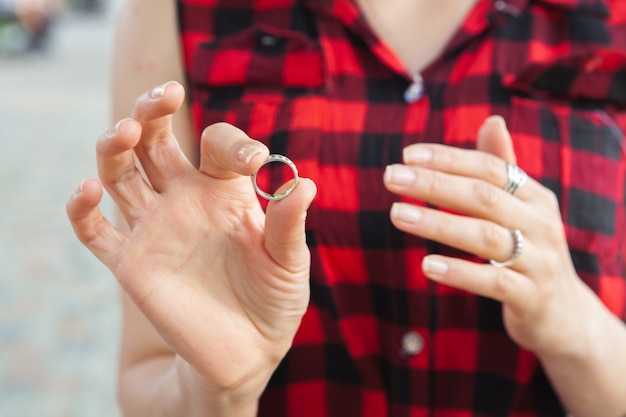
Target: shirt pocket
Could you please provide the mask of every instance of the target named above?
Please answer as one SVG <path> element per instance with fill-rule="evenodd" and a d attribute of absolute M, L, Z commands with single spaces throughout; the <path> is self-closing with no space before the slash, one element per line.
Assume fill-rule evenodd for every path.
<path fill-rule="evenodd" d="M 520 166 L 554 192 L 558 198 L 570 250 L 576 255 L 574 260 L 578 269 L 591 273 L 608 272 L 602 269 L 618 263 L 624 225 L 624 209 L 623 205 L 625 164 L 624 153 L 624 137 L 620 128 L 605 110 L 598 108 L 577 108 L 559 101 L 512 96 L 508 126 L 514 140 Z"/>
<path fill-rule="evenodd" d="M 191 83 L 200 88 L 208 90 L 208 106 L 224 107 L 235 102 L 244 103 L 253 101 L 278 102 L 293 97 L 320 92 L 324 84 L 324 77 L 321 48 L 318 41 L 305 33 L 265 24 L 256 24 L 238 33 L 218 38 L 199 46 L 193 58 L 192 68 L 189 74 Z"/>
<path fill-rule="evenodd" d="M 199 132 L 209 125 L 218 122 L 227 122 L 241 129 L 251 137 L 266 144 L 272 153 L 282 154 L 291 159 L 306 176 L 314 176 L 316 165 L 314 161 L 319 151 L 322 134 L 321 129 L 309 128 L 309 122 L 318 120 L 324 112 L 322 100 L 318 98 L 325 90 L 326 81 L 321 46 L 313 28 L 297 30 L 259 22 L 236 33 L 217 37 L 198 46 L 193 55 L 188 73 L 191 89 L 194 117 Z M 294 176 L 281 164 L 269 164 L 259 172 L 257 183 L 261 189 L 272 192 Z M 261 204 L 265 207 L 266 201 L 261 198 Z"/>

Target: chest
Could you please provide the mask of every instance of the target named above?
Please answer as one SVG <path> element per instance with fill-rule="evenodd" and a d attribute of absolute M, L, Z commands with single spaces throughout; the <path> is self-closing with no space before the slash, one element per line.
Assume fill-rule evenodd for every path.
<path fill-rule="evenodd" d="M 409 72 L 419 72 L 438 56 L 462 23 L 464 18 L 478 0 L 355 0 L 358 6 L 375 33 L 389 46 L 403 63 Z"/>

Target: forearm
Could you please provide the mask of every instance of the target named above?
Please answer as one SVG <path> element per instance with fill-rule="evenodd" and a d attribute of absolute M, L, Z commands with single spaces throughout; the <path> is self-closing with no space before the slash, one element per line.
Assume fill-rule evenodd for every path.
<path fill-rule="evenodd" d="M 240 402 L 231 396 L 224 393 L 215 393 L 212 399 L 208 392 L 201 394 L 199 387 L 193 388 L 192 383 L 176 364 L 176 355 L 164 355 L 147 359 L 123 370 L 120 374 L 119 389 L 119 400 L 122 414 L 127 417 L 177 417 L 181 416 L 190 417 L 252 417 L 256 416 L 258 402 L 254 400 Z"/>
<path fill-rule="evenodd" d="M 177 23 L 176 1 L 172 0 L 127 0 L 120 13 L 116 29 L 112 74 L 112 109 L 113 123 L 132 115 L 135 99 L 146 91 L 168 81 L 174 80 L 184 83 L 185 77 Z M 197 134 L 194 130 L 191 120 L 191 113 L 186 101 L 179 111 L 173 115 L 174 121 L 174 132 L 182 149 L 192 163 L 198 164 L 198 151 Z"/>
<path fill-rule="evenodd" d="M 574 417 L 626 417 L 626 346 L 626 326 L 606 309 L 594 295 L 591 294 L 585 321 L 580 326 L 581 331 L 578 340 L 572 340 L 572 344 L 581 347 L 564 354 L 539 354 L 540 359 L 549 378 L 568 412 Z"/>

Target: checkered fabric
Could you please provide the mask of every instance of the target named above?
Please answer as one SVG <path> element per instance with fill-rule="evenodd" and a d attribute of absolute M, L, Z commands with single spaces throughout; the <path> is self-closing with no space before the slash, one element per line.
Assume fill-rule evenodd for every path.
<path fill-rule="evenodd" d="M 383 187 L 383 171 L 388 164 L 400 162 L 402 149 L 411 143 L 434 142 L 474 149 L 478 129 L 487 116 L 498 113 L 506 119 L 521 167 L 558 195 L 574 263 L 580 276 L 617 316 L 626 317 L 626 284 L 621 272 L 624 221 L 624 159 L 621 109 L 626 107 L 626 1 L 618 0 L 480 0 L 439 59 L 423 72 L 425 95 L 410 104 L 402 96 L 412 81 L 394 54 L 372 32 L 352 0 L 178 0 L 179 19 L 192 108 L 198 131 L 216 121 L 228 121 L 267 144 L 271 151 L 291 157 L 303 175 L 314 179 L 320 191 L 308 215 L 307 236 L 312 253 L 311 302 L 292 348 L 275 373 L 261 401 L 259 415 L 275 417 L 430 417 L 563 417 L 565 413 L 534 355 L 515 346 L 504 331 L 500 303 L 427 281 L 421 271 L 421 261 L 428 252 L 472 258 L 453 249 L 400 232 L 389 221 L 391 203 L 399 199 Z M 264 189 L 271 189 L 289 178 L 290 173 L 268 168 L 258 178 Z"/>

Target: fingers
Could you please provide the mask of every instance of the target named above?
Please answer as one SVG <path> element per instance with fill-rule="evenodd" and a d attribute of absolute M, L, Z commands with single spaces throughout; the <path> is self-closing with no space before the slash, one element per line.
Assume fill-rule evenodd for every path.
<path fill-rule="evenodd" d="M 283 200 L 271 201 L 268 205 L 266 212 L 265 243 L 270 256 L 279 264 L 292 273 L 303 272 L 303 268 L 308 270 L 308 264 L 303 264 L 303 259 L 309 259 L 308 248 L 306 244 L 305 227 L 306 212 L 317 192 L 315 184 L 309 179 L 302 177 L 293 192 Z M 287 183 L 279 191 L 288 188 L 291 184 Z"/>
<path fill-rule="evenodd" d="M 395 203 L 391 210 L 391 220 L 398 229 L 428 239 L 433 240 L 475 255 L 484 259 L 492 259 L 498 261 L 503 261 L 509 259 L 515 250 L 510 230 L 506 228 L 489 221 L 479 220 L 468 217 L 455 215 L 436 210 L 405 203 Z M 524 259 L 535 259 L 535 249 L 531 242 L 525 241 L 522 256 L 512 264 L 511 268 L 518 270 L 524 269 Z"/>
<path fill-rule="evenodd" d="M 422 269 L 426 276 L 434 281 L 502 302 L 523 316 L 529 314 L 534 308 L 535 303 L 539 300 L 537 286 L 534 282 L 517 272 L 507 268 L 497 268 L 489 265 L 436 255 L 429 255 L 423 260 Z"/>
<path fill-rule="evenodd" d="M 485 182 L 502 191 L 508 180 L 508 169 L 505 161 L 493 155 L 479 151 L 462 149 L 433 144 L 420 144 L 410 146 L 404 149 L 404 162 L 409 166 L 417 168 L 424 168 L 433 171 Z M 515 192 L 515 197 L 524 201 L 536 201 L 537 193 L 541 193 L 543 187 L 532 178 L 528 178 L 524 185 Z"/>
<path fill-rule="evenodd" d="M 173 115 L 182 105 L 184 98 L 184 89 L 178 82 L 170 82 L 157 87 L 150 92 L 143 95 L 136 101 L 133 116 L 142 126 L 140 141 L 135 148 L 135 152 L 147 177 L 155 190 L 162 191 L 171 180 L 185 173 L 190 169 L 191 165 L 181 150 L 178 142 L 173 133 L 172 126 Z"/>
<path fill-rule="evenodd" d="M 94 255 L 110 268 L 114 267 L 115 261 L 115 255 L 120 248 L 125 236 L 116 229 L 104 218 L 98 207 L 103 194 L 103 190 L 97 180 L 88 180 L 81 184 L 80 188 L 68 201 L 66 207 L 66 212 L 77 237 Z"/>
<path fill-rule="evenodd" d="M 115 129 L 107 132 L 98 139 L 96 149 L 99 176 L 103 184 L 119 208 L 122 214 L 131 226 L 141 214 L 152 202 L 154 198 L 154 191 L 146 182 L 136 166 L 134 150 L 141 137 L 141 125 L 132 119 L 124 119 L 118 123 Z"/>
<path fill-rule="evenodd" d="M 224 123 L 216 123 L 206 128 L 202 134 L 200 170 L 213 178 L 222 179 L 231 179 L 240 176 L 251 176 L 262 164 L 267 158 L 269 154 L 267 147 L 261 143 L 248 137 L 243 131 L 231 125 Z"/>
<path fill-rule="evenodd" d="M 530 207 L 520 200 L 513 196 L 485 181 L 423 168 L 398 164 L 387 167 L 384 177 L 385 184 L 390 191 L 396 193 L 479 218 L 491 220 L 509 228 L 513 227 L 517 219 L 511 217 L 513 211 L 518 217 L 527 215 Z"/>
<path fill-rule="evenodd" d="M 490 116 L 483 124 L 478 133 L 476 149 L 480 151 L 491 154 L 506 161 L 516 165 L 516 157 L 511 136 L 506 126 L 504 119 L 500 116 Z"/>
<path fill-rule="evenodd" d="M 498 188 L 503 189 L 508 180 L 508 171 L 506 161 L 515 164 L 516 159 L 510 135 L 501 117 L 497 116 L 489 117 L 481 128 L 478 135 L 477 150 L 462 149 L 434 144 L 417 144 L 406 147 L 403 151 L 404 163 L 410 166 L 421 167 L 440 172 L 484 181 Z M 525 184 L 515 192 L 515 196 L 524 201 L 535 201 L 542 198 L 545 194 L 542 186 L 529 177 Z"/>

